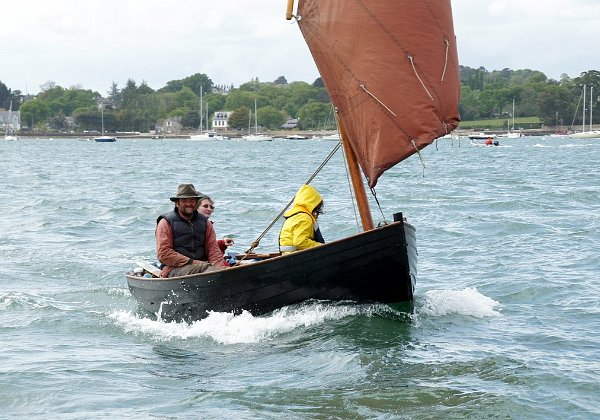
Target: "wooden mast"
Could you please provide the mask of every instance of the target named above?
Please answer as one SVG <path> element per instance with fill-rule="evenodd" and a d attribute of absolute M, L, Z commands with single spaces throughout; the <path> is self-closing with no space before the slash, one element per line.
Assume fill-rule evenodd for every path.
<path fill-rule="evenodd" d="M 294 0 L 288 0 L 288 2 L 286 12 L 286 18 L 287 20 L 291 20 L 293 16 L 293 12 Z"/>
<path fill-rule="evenodd" d="M 339 119 L 338 120 L 338 124 L 340 131 L 341 139 L 355 195 L 360 216 L 364 231 L 366 231 L 374 229 L 374 225 L 371 212 L 358 163 L 356 157 L 347 140 L 347 136 L 344 128 Z"/>

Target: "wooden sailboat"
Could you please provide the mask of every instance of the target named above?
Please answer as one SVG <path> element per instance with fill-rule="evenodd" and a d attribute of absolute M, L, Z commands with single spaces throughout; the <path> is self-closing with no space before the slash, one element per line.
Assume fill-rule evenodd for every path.
<path fill-rule="evenodd" d="M 284 255 L 277 253 L 258 256 L 261 261 L 203 274 L 168 278 L 143 277 L 127 274 L 130 292 L 145 309 L 169 319 L 193 320 L 206 316 L 206 311 L 249 311 L 256 315 L 309 299 L 346 300 L 360 302 L 400 303 L 413 300 L 417 271 L 416 229 L 406 221 L 400 212 L 394 214 L 392 222 L 375 229 L 363 183 L 363 173 L 369 186 L 374 189 L 379 177 L 387 170 L 456 128 L 458 124 L 459 74 L 450 0 L 414 0 L 398 2 L 333 0 L 323 2 L 300 0 L 294 16 L 293 0 L 289 0 L 287 18 L 295 17 L 312 54 L 335 107 L 343 146 L 363 225 L 363 232 L 313 248 Z"/>

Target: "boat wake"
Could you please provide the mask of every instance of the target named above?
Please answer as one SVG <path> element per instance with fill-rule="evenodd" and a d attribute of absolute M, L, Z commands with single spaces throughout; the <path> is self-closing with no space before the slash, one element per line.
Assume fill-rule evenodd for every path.
<path fill-rule="evenodd" d="M 499 306 L 498 302 L 478 292 L 476 288 L 464 288 L 466 289 L 456 291 L 450 290 L 431 290 L 425 293 L 425 300 L 422 306 L 418 311 L 419 313 L 431 316 L 444 316 L 453 314 L 466 315 L 479 318 L 490 317 L 498 317 L 502 315 L 495 309 Z"/>
<path fill-rule="evenodd" d="M 232 313 L 210 311 L 207 317 L 189 324 L 184 322 L 169 322 L 141 317 L 133 312 L 120 310 L 110 313 L 109 317 L 127 333 L 148 335 L 160 341 L 167 341 L 175 339 L 209 338 L 221 344 L 257 343 L 271 339 L 299 328 L 306 328 L 351 316 L 362 315 L 369 315 L 379 311 L 372 305 L 341 305 L 322 302 L 310 302 L 278 309 L 268 315 L 254 316 L 245 310 L 237 316 Z"/>

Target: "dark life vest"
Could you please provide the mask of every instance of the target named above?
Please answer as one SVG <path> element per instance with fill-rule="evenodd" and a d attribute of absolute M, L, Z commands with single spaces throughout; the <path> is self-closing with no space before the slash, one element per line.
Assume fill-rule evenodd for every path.
<path fill-rule="evenodd" d="M 207 222 L 207 218 L 195 211 L 191 221 L 184 220 L 176 210 L 158 217 L 157 224 L 163 218 L 169 222 L 173 235 L 173 250 L 195 260 L 207 261 L 207 256 L 205 247 L 205 243 Z"/>

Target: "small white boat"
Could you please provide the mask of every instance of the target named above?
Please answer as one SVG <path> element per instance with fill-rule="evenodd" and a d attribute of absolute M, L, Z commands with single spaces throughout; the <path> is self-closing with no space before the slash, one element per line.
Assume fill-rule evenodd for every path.
<path fill-rule="evenodd" d="M 242 139 L 246 141 L 272 141 L 274 137 L 261 133 L 253 133 L 255 134 L 251 134 L 243 136 L 242 135 Z"/>
<path fill-rule="evenodd" d="M 208 131 L 208 132 L 201 133 L 193 135 L 190 135 L 190 140 L 195 141 L 207 141 L 222 140 L 225 138 L 224 137 L 212 131 Z"/>
<path fill-rule="evenodd" d="M 104 135 L 93 139 L 97 142 L 114 142 L 118 139 L 116 138 L 117 137 Z"/>
<path fill-rule="evenodd" d="M 334 134 L 321 136 L 323 137 L 320 139 L 327 141 L 340 141 L 340 136 L 339 132 Z"/>
<path fill-rule="evenodd" d="M 496 138 L 496 134 L 491 134 L 480 132 L 475 132 L 477 133 L 472 133 L 468 134 L 468 138 L 472 140 L 486 140 L 491 138 L 492 139 Z"/>
<path fill-rule="evenodd" d="M 503 137 L 510 138 L 519 138 L 523 137 L 523 134 L 519 132 L 508 132 L 510 133 L 506 133 Z"/>
<path fill-rule="evenodd" d="M 593 130 L 595 131 L 590 131 L 574 133 L 570 134 L 569 137 L 577 139 L 598 138 L 600 138 L 600 130 Z"/>

